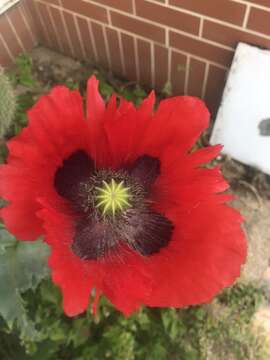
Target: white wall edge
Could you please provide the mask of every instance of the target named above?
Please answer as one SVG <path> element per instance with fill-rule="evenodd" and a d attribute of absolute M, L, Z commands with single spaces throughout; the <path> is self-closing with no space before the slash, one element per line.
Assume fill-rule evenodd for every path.
<path fill-rule="evenodd" d="M 0 15 L 4 13 L 10 8 L 20 1 L 21 0 L 0 0 Z"/>

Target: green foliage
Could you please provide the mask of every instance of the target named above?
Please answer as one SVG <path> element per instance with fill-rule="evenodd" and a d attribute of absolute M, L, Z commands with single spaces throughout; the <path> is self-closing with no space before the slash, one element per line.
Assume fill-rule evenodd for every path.
<path fill-rule="evenodd" d="M 16 98 L 11 84 L 8 78 L 5 74 L 2 68 L 0 66 L 0 138 L 3 138 L 7 131 L 11 125 L 14 118 L 15 113 L 16 109 Z"/>
<path fill-rule="evenodd" d="M 15 116 L 14 114 L 14 119 L 7 135 L 10 137 L 15 135 L 19 133 L 23 127 L 27 125 L 27 118 L 26 111 L 33 106 L 34 103 L 37 96 L 35 87 L 37 83 L 33 75 L 33 65 L 31 56 L 28 54 L 20 54 L 16 59 L 16 65 L 14 69 L 9 73 L 9 78 L 14 87 L 17 88 L 16 102 L 17 106 Z"/>
<path fill-rule="evenodd" d="M 127 86 L 123 86 L 119 88 L 119 95 L 123 96 L 126 100 L 132 101 L 137 107 L 147 95 L 147 92 L 140 86 L 136 84 L 135 86 L 131 87 L 131 88 Z"/>
<path fill-rule="evenodd" d="M 14 85 L 21 85 L 26 87 L 31 88 L 35 85 L 35 81 L 33 75 L 33 65 L 31 56 L 28 54 L 20 54 L 16 59 L 16 65 L 13 71 L 11 72 L 9 76 L 11 80 Z"/>
<path fill-rule="evenodd" d="M 101 94 L 106 101 L 110 98 L 113 92 L 129 101 L 132 101 L 137 107 L 147 95 L 147 92 L 138 84 L 134 82 L 119 81 L 114 78 L 108 79 L 103 73 L 95 71 L 94 73 L 99 80 L 100 81 L 99 88 Z"/>
<path fill-rule="evenodd" d="M 73 80 L 74 79 L 68 79 L 65 83 L 66 86 L 71 90 L 75 90 L 79 89 L 79 84 L 78 82 Z"/>
<path fill-rule="evenodd" d="M 24 299 L 38 334 L 38 341 L 24 337 L 23 343 L 27 350 L 29 359 L 50 360 L 83 360 L 87 359 L 148 360 L 165 360 L 169 359 L 182 360 L 225 360 L 229 359 L 240 360 L 268 360 L 264 356 L 262 344 L 250 332 L 250 320 L 259 303 L 264 299 L 263 291 L 248 285 L 237 285 L 231 289 L 223 292 L 211 305 L 192 307 L 180 310 L 172 309 L 155 309 L 143 308 L 128 318 L 124 317 L 102 297 L 97 317 L 93 317 L 90 311 L 74 318 L 69 318 L 63 314 L 61 303 L 61 296 L 59 290 L 47 280 L 42 282 L 36 291 L 30 290 L 24 295 Z"/>
<path fill-rule="evenodd" d="M 25 341 L 28 351 L 32 352 L 33 357 L 45 341 L 52 353 L 50 357 L 46 353 L 46 359 L 70 360 L 101 359 L 137 360 L 141 359 L 158 360 L 165 360 L 171 357 L 178 359 L 197 359 L 201 351 L 193 345 L 198 346 L 198 342 L 194 335 L 198 335 L 197 326 L 192 325 L 200 316 L 201 308 L 193 308 L 183 311 L 179 311 L 172 309 L 142 309 L 127 319 L 102 298 L 99 308 L 99 313 L 95 319 L 89 311 L 84 315 L 73 318 L 66 317 L 61 310 L 61 297 L 58 290 L 48 281 L 42 283 L 35 295 L 29 291 L 25 298 L 29 307 L 29 311 L 33 316 L 34 321 L 40 332 L 40 337 L 42 341 L 33 343 Z"/>
<path fill-rule="evenodd" d="M 164 85 L 164 86 L 161 92 L 162 92 L 162 93 L 165 97 L 169 97 L 172 96 L 172 85 L 170 81 L 167 81 Z"/>
<path fill-rule="evenodd" d="M 0 359 L 3 360 L 24 360 L 29 359 L 28 355 L 26 355 L 24 347 L 19 343 L 17 335 L 14 333 L 7 333 L 7 331 L 5 331 L 5 326 L 4 322 L 3 322 L 0 317 Z"/>
<path fill-rule="evenodd" d="M 33 322 L 28 318 L 24 302 L 21 296 L 22 293 L 29 289 L 35 289 L 41 280 L 48 276 L 48 269 L 46 263 L 49 251 L 48 247 L 40 241 L 33 242 L 18 242 L 1 224 L 0 233 L 0 314 L 4 318 L 9 329 L 12 329 L 15 323 L 20 330 L 22 337 L 35 337 L 36 333 Z"/>
<path fill-rule="evenodd" d="M 17 96 L 17 111 L 15 116 L 15 120 L 12 127 L 11 128 L 10 133 L 13 136 L 19 133 L 24 126 L 26 126 L 27 122 L 27 110 L 31 108 L 33 106 L 34 102 L 34 96 L 32 92 L 31 91 L 27 91 Z"/>

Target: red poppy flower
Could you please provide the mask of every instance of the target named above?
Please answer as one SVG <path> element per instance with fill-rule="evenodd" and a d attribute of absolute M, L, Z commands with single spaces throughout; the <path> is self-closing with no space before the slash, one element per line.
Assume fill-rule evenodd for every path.
<path fill-rule="evenodd" d="M 219 290 L 232 284 L 238 276 L 246 255 L 246 242 L 241 226 L 242 218 L 238 212 L 225 204 L 230 198 L 220 193 L 228 188 L 218 168 L 209 169 L 200 166 L 217 156 L 221 146 L 207 147 L 195 152 L 189 151 L 208 124 L 209 113 L 202 101 L 191 97 L 176 97 L 161 101 L 157 111 L 153 112 L 155 97 L 153 91 L 137 110 L 131 103 L 121 99 L 118 106 L 114 95 L 106 107 L 98 91 L 98 82 L 93 76 L 88 83 L 86 119 L 83 110 L 83 101 L 78 91 L 71 91 L 62 86 L 55 87 L 49 95 L 41 97 L 37 104 L 28 112 L 29 125 L 8 143 L 9 153 L 7 164 L 0 167 L 0 193 L 9 203 L 0 213 L 8 229 L 21 240 L 34 240 L 42 234 L 51 248 L 49 262 L 54 283 L 62 287 L 64 312 L 71 316 L 81 313 L 86 309 L 95 288 L 94 308 L 100 294 L 104 294 L 119 310 L 128 315 L 142 305 L 161 307 L 180 307 L 208 302 Z"/>

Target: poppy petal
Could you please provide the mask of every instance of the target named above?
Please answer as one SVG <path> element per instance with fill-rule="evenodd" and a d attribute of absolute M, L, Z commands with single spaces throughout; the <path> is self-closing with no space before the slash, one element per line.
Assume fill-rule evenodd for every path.
<path fill-rule="evenodd" d="M 51 248 L 49 264 L 52 270 L 52 279 L 62 289 L 64 311 L 72 317 L 85 311 L 95 290 L 93 305 L 94 312 L 100 295 L 104 294 L 119 310 L 128 315 L 143 305 L 180 307 L 207 302 L 221 289 L 232 284 L 239 275 L 246 256 L 246 240 L 240 224 L 243 220 L 240 214 L 225 203 L 230 200 L 230 195 L 220 194 L 229 187 L 223 178 L 219 167 L 210 168 L 203 165 L 218 155 L 221 146 L 209 147 L 194 152 L 190 151 L 200 135 L 208 125 L 209 113 L 202 101 L 191 97 L 177 97 L 161 101 L 157 111 L 153 113 L 155 97 L 152 92 L 137 110 L 132 103 L 122 99 L 117 107 L 116 95 L 112 96 L 106 108 L 98 90 L 98 82 L 93 76 L 88 83 L 87 108 L 87 121 L 84 117 L 82 99 L 77 91 L 73 92 L 63 87 L 57 87 L 48 95 L 42 97 L 29 113 L 29 125 L 8 144 L 10 153 L 6 164 L 0 167 L 0 193 L 9 203 L 0 213 L 8 228 L 19 238 L 33 240 L 42 233 Z M 110 177 L 121 173 L 125 181 L 132 179 L 140 191 L 140 198 L 131 205 L 139 204 L 148 213 L 141 212 L 141 218 L 131 217 L 126 230 L 120 221 L 121 213 L 109 223 L 115 232 L 105 229 L 106 244 L 120 243 L 113 256 L 103 256 L 104 228 L 98 229 L 93 216 L 102 224 L 106 221 L 96 211 L 96 198 L 87 197 L 86 201 L 91 200 L 91 212 L 70 206 L 78 199 L 78 187 L 83 182 L 89 186 L 89 196 L 95 183 L 88 182 L 89 172 L 93 178 L 99 172 L 105 172 Z M 124 235 L 133 230 L 133 242 Z M 152 219 L 158 223 L 158 227 L 153 227 Z M 92 255 L 84 257 L 85 249 Z M 127 208 L 125 216 L 134 208 Z M 139 195 L 133 191 L 132 196 Z"/>
<path fill-rule="evenodd" d="M 101 121 L 101 120 L 104 115 L 105 109 L 105 105 L 103 100 L 98 90 L 99 82 L 95 77 L 96 76 L 92 76 L 88 81 L 87 86 L 87 117 L 89 121 L 93 123 Z"/>
<path fill-rule="evenodd" d="M 111 164 L 114 168 L 118 168 L 124 164 L 130 163 L 136 159 L 139 155 L 143 155 L 140 148 L 140 141 L 137 139 L 142 139 L 153 115 L 153 108 L 155 100 L 155 95 L 152 91 L 149 96 L 144 100 L 137 110 L 132 103 L 126 101 L 120 100 L 120 107 L 108 116 L 107 115 L 104 124 L 106 135 L 109 143 L 110 151 L 112 157 Z"/>
<path fill-rule="evenodd" d="M 158 280 L 153 286 L 151 295 L 147 303 L 149 306 L 167 306 L 180 307 L 208 302 L 223 288 L 232 285 L 235 280 L 240 276 L 240 266 L 244 263 L 246 256 L 246 245 L 244 233 L 240 226 L 242 219 L 238 212 L 224 204 L 220 204 L 214 201 L 210 201 L 195 208 L 188 214 L 178 213 L 166 215 L 173 217 L 176 228 L 175 234 L 168 248 L 156 255 L 156 259 L 155 270 L 158 272 L 152 277 Z M 181 241 L 177 241 L 180 237 Z"/>
<path fill-rule="evenodd" d="M 143 141 L 141 146 L 145 150 L 147 149 L 149 154 L 153 156 L 160 156 L 166 147 L 175 146 L 179 151 L 186 152 L 191 148 L 198 139 L 201 134 L 208 126 L 210 114 L 204 103 L 198 98 L 186 96 L 175 97 L 164 100 L 161 101 L 159 106 L 151 121 L 150 125 L 144 135 Z"/>
<path fill-rule="evenodd" d="M 85 311 L 90 300 L 91 291 L 95 289 L 98 293 L 106 295 L 111 302 L 120 310 L 127 315 L 138 309 L 149 292 L 151 288 L 151 277 L 144 270 L 143 264 L 146 260 L 141 256 L 136 254 L 129 249 L 125 249 L 120 257 L 116 258 L 109 258 L 104 261 L 83 260 L 74 254 L 71 248 L 75 232 L 76 223 L 76 219 L 64 209 L 53 207 L 47 203 L 45 199 L 39 199 L 43 208 L 38 212 L 38 216 L 43 220 L 44 228 L 46 232 L 45 241 L 51 246 L 52 252 L 49 259 L 49 265 L 52 271 L 52 276 L 53 282 L 61 288 L 63 296 L 63 305 L 66 315 L 73 316 Z M 93 306 L 98 306 L 94 301 Z"/>
<path fill-rule="evenodd" d="M 84 266 L 83 262 L 71 251 L 70 244 L 72 240 L 71 235 L 73 232 L 73 222 L 72 218 L 66 214 L 60 213 L 48 206 L 38 212 L 38 216 L 43 220 L 46 231 L 46 236 L 45 240 L 51 247 L 51 252 L 48 263 L 52 271 L 52 279 L 55 284 L 60 286 L 63 296 L 63 305 L 65 313 L 70 316 L 74 316 L 83 312 L 87 309 L 90 299 L 91 291 L 93 287 L 93 280 L 88 266 Z"/>
<path fill-rule="evenodd" d="M 82 149 L 88 151 L 88 127 L 83 115 L 82 98 L 76 90 L 72 92 L 64 87 L 58 86 L 48 95 L 42 96 L 34 107 L 28 112 L 29 124 L 21 133 L 8 142 L 9 153 L 7 165 L 2 165 L 0 171 L 0 195 L 6 200 L 10 202 L 9 206 L 2 210 L 1 215 L 9 230 L 22 240 L 33 240 L 43 233 L 42 225 L 36 214 L 40 207 L 36 198 L 44 196 L 56 200 L 56 193 L 53 185 L 55 172 L 65 158 L 73 152 Z"/>

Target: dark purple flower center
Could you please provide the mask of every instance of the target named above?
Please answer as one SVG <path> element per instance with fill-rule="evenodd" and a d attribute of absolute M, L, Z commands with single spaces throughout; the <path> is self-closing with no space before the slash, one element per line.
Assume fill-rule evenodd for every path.
<path fill-rule="evenodd" d="M 152 185 L 160 173 L 160 163 L 159 159 L 146 155 L 140 157 L 132 164 L 116 171 L 111 169 L 96 169 L 93 160 L 83 151 L 77 151 L 67 158 L 56 172 L 55 177 L 55 187 L 58 194 L 68 200 L 75 211 L 80 215 L 76 227 L 72 248 L 75 254 L 83 259 L 96 259 L 118 253 L 119 245 L 125 244 L 144 256 L 150 256 L 166 246 L 172 237 L 173 225 L 166 217 L 152 209 L 149 197 Z M 128 189 L 122 193 L 128 201 L 128 206 L 119 206 L 118 211 L 103 211 L 108 201 L 107 197 L 100 199 L 100 194 L 107 194 L 101 190 L 105 186 L 110 196 L 110 189 L 108 184 L 116 184 L 120 189 Z"/>

